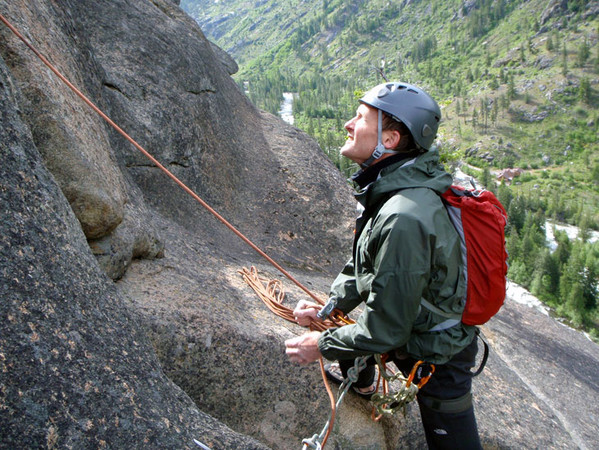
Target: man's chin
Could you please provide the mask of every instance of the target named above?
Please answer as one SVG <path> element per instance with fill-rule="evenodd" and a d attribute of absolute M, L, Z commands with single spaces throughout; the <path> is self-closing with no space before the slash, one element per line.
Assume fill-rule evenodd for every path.
<path fill-rule="evenodd" d="M 349 159 L 353 159 L 351 157 L 351 146 L 350 146 L 346 144 L 339 150 L 339 154 L 344 157 Z"/>

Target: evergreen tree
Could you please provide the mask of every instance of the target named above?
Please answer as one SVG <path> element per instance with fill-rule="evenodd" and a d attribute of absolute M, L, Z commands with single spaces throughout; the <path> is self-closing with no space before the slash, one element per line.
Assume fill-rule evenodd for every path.
<path fill-rule="evenodd" d="M 567 76 L 568 72 L 567 51 L 567 47 L 565 41 L 563 42 L 562 51 L 562 67 L 561 65 L 562 70 L 562 74 L 563 76 Z"/>
<path fill-rule="evenodd" d="M 492 106 L 491 115 L 491 120 L 494 126 L 496 125 L 497 118 L 498 114 L 499 106 L 497 99 L 494 99 Z"/>
<path fill-rule="evenodd" d="M 597 186 L 599 186 L 599 161 L 595 161 L 593 165 L 593 167 L 591 171 L 591 182 Z"/>
<path fill-rule="evenodd" d="M 490 171 L 488 167 L 485 167 L 483 170 L 481 180 L 482 185 L 488 190 L 493 191 L 494 191 L 494 188 L 492 178 Z"/>
<path fill-rule="evenodd" d="M 532 276 L 531 291 L 536 296 L 547 299 L 552 299 L 555 303 L 555 295 L 559 288 L 559 282 L 560 274 L 558 265 L 548 249 L 544 248 L 538 254 L 535 264 L 535 269 Z"/>
<path fill-rule="evenodd" d="M 553 231 L 555 241 L 557 242 L 557 247 L 553 254 L 553 257 L 561 271 L 563 266 L 566 264 L 570 257 L 572 250 L 572 244 L 565 231 L 558 231 L 555 227 Z"/>
<path fill-rule="evenodd" d="M 577 66 L 580 67 L 584 67 L 587 61 L 590 56 L 590 48 L 587 41 L 586 37 L 585 37 L 580 45 L 578 49 L 577 56 Z"/>
<path fill-rule="evenodd" d="M 525 200 L 523 196 L 519 195 L 512 200 L 509 205 L 508 214 L 509 222 L 515 229 L 519 233 L 522 228 L 523 228 L 526 217 L 526 207 Z"/>
<path fill-rule="evenodd" d="M 549 249 L 544 249 L 542 253 L 541 266 L 543 273 L 543 288 L 546 295 L 554 296 L 559 289 L 559 285 L 560 269 L 557 261 L 550 252 Z"/>
<path fill-rule="evenodd" d="M 547 37 L 546 42 L 546 47 L 547 51 L 552 52 L 554 48 L 553 39 L 551 34 L 550 33 Z"/>
<path fill-rule="evenodd" d="M 507 211 L 508 211 L 510 205 L 513 197 L 511 191 L 504 181 L 502 181 L 498 187 L 497 198 Z"/>
<path fill-rule="evenodd" d="M 583 288 L 579 283 L 575 282 L 571 286 L 566 295 L 565 304 L 562 311 L 573 323 L 576 326 L 581 326 L 584 322 L 584 306 L 585 302 L 583 294 Z"/>
<path fill-rule="evenodd" d="M 513 73 L 508 74 L 508 84 L 507 97 L 510 101 L 515 99 L 516 97 L 516 93 L 514 77 Z"/>
<path fill-rule="evenodd" d="M 578 93 L 578 97 L 580 102 L 587 104 L 591 104 L 591 87 L 589 79 L 587 77 L 583 77 L 580 82 Z"/>

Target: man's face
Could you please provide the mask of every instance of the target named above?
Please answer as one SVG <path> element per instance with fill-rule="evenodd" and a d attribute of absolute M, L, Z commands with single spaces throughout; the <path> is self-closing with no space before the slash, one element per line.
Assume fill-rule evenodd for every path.
<path fill-rule="evenodd" d="M 357 109 L 356 116 L 347 122 L 344 126 L 348 133 L 346 142 L 340 150 L 340 154 L 358 164 L 365 162 L 371 155 L 377 144 L 378 118 L 378 111 L 374 108 L 361 104 Z"/>

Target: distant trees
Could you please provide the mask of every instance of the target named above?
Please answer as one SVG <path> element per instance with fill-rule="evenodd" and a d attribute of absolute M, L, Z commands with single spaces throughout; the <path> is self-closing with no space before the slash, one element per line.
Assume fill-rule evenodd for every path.
<path fill-rule="evenodd" d="M 415 43 L 412 52 L 412 58 L 416 63 L 422 61 L 427 60 L 430 55 L 437 49 L 437 39 L 433 36 L 428 36 L 420 40 Z"/>
<path fill-rule="evenodd" d="M 477 38 L 484 35 L 502 19 L 509 12 L 508 9 L 509 3 L 505 0 L 481 0 L 476 3 L 478 7 L 470 12 L 463 10 L 463 14 L 468 17 L 468 27 L 470 38 Z M 464 9 L 466 6 L 464 2 Z"/>
<path fill-rule="evenodd" d="M 554 229 L 554 236 L 557 243 L 557 248 L 553 252 L 547 247 L 545 235 L 547 205 L 536 199 L 522 195 L 513 196 L 505 186 L 500 185 L 497 196 L 508 211 L 509 224 L 506 233 L 506 244 L 509 255 L 509 269 L 508 278 L 525 287 L 546 303 L 555 308 L 558 314 L 570 320 L 573 325 L 587 329 L 594 337 L 599 337 L 597 326 L 599 320 L 598 305 L 599 259 L 599 243 L 590 243 L 585 240 L 585 233 L 581 230 L 582 239 L 571 241 L 566 233 Z"/>
<path fill-rule="evenodd" d="M 591 38 L 580 38 L 587 31 L 576 32 L 577 40 L 569 35 L 576 21 L 573 15 L 566 27 L 549 32 L 539 31 L 538 21 L 526 16 L 513 25 L 514 36 L 492 30 L 518 3 L 513 1 L 481 0 L 474 2 L 454 2 L 452 8 L 462 8 L 462 21 L 452 21 L 438 34 L 415 30 L 412 40 L 390 34 L 387 21 L 399 24 L 406 5 L 380 0 L 357 4 L 340 0 L 325 0 L 288 30 L 290 38 L 250 63 L 249 95 L 257 106 L 276 114 L 280 108 L 283 92 L 296 92 L 293 111 L 296 125 L 315 138 L 326 155 L 346 176 L 358 168 L 338 153 L 346 135 L 343 125 L 354 113 L 361 90 L 382 81 L 371 62 L 386 59 L 385 73 L 389 79 L 411 81 L 431 91 L 443 107 L 443 135 L 469 143 L 487 133 L 482 141 L 500 149 L 494 159 L 469 157 L 483 168 L 480 179 L 487 188 L 494 188 L 489 167 L 513 167 L 521 156 L 523 167 L 556 166 L 538 175 L 549 189 L 526 194 L 518 193 L 518 186 L 498 186 L 498 195 L 508 210 L 509 222 L 506 244 L 510 255 L 510 278 L 527 288 L 574 324 L 590 329 L 599 327 L 597 308 L 598 246 L 584 240 L 597 217 L 595 204 L 591 206 L 592 216 L 584 216 L 581 198 L 593 198 L 599 186 L 599 161 L 596 156 L 599 117 L 596 111 L 597 96 L 592 87 L 590 71 L 599 72 L 599 46 L 593 33 Z M 545 50 L 553 54 L 537 61 L 549 63 L 570 80 L 562 89 L 551 91 L 551 102 L 567 106 L 568 116 L 562 118 L 555 109 L 548 110 L 560 119 L 558 124 L 551 118 L 533 123 L 539 135 L 548 138 L 535 140 L 521 119 L 520 109 L 545 111 L 544 98 L 535 89 L 526 91 L 523 79 L 541 69 L 530 57 Z M 557 249 L 551 251 L 545 243 L 546 219 L 579 224 L 583 238 L 574 241 L 556 230 Z M 584 179 L 551 170 L 560 165 L 560 161 L 585 165 Z M 446 3 L 434 0 L 430 9 L 446 10 Z M 568 0 L 568 9 L 580 11 L 581 3 Z M 448 157 L 458 158 L 464 150 L 457 148 Z M 509 131 L 510 147 L 502 144 Z M 528 149 L 515 152 L 519 145 L 528 145 Z M 585 188 L 589 197 L 577 194 Z M 544 36 L 546 49 L 539 47 Z M 517 134 L 529 137 L 518 141 Z M 344 67 L 344 60 L 353 62 Z M 552 162 L 545 162 L 546 154 Z"/>

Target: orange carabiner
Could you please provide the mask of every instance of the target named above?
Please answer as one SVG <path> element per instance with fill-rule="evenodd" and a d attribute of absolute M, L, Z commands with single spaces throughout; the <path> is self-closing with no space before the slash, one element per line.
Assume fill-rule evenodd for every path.
<path fill-rule="evenodd" d="M 406 384 L 408 388 L 413 381 L 415 377 L 417 369 L 423 364 L 428 364 L 424 361 L 420 360 L 415 363 L 409 375 Z M 435 366 L 433 364 L 429 364 L 430 368 L 428 375 L 420 379 L 420 381 L 417 385 L 419 389 L 425 385 L 433 374 L 435 370 Z"/>

